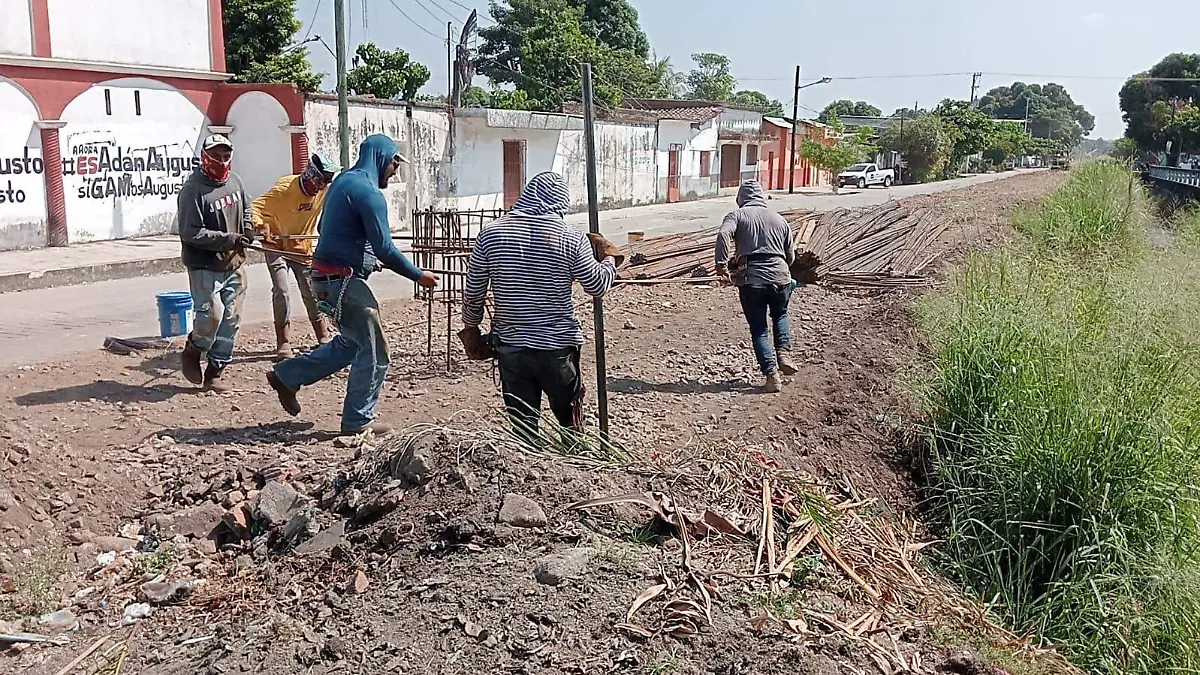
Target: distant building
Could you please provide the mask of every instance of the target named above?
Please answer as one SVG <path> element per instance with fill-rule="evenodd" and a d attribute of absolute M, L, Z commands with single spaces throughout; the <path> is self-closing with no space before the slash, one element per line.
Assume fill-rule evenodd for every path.
<path fill-rule="evenodd" d="M 293 86 L 227 85 L 221 0 L 6 0 L 0 3 L 0 172 L 0 250 L 163 233 L 173 228 L 178 190 L 195 165 L 198 142 L 211 131 L 229 132 L 236 146 L 235 167 L 253 192 L 264 191 L 275 177 L 301 166 L 306 154 L 302 99 Z"/>

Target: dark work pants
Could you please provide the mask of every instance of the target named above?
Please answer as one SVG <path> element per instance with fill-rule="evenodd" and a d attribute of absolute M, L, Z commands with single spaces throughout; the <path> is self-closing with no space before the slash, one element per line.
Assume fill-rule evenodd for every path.
<path fill-rule="evenodd" d="M 571 347 L 557 350 L 505 349 L 498 353 L 499 372 L 505 404 L 513 424 L 519 432 L 536 435 L 541 411 L 541 401 L 543 392 L 558 423 L 562 428 L 578 430 L 580 425 L 579 406 L 582 390 L 579 363 L 579 348 Z"/>
<path fill-rule="evenodd" d="M 791 349 L 790 323 L 788 309 L 791 292 L 790 285 L 747 285 L 739 288 L 739 298 L 751 333 L 754 352 L 763 375 L 774 373 L 777 368 L 777 352 Z M 772 335 L 775 341 L 772 347 Z"/>

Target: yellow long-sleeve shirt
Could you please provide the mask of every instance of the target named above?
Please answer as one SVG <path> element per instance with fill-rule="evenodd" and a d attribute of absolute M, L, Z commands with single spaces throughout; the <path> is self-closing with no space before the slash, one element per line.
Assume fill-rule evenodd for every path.
<path fill-rule="evenodd" d="M 316 235 L 317 226 L 326 191 L 322 190 L 315 196 L 307 196 L 301 189 L 299 175 L 289 175 L 282 178 L 270 189 L 251 203 L 251 214 L 254 227 L 264 234 L 270 247 L 311 256 L 316 239 L 279 239 L 278 235 Z"/>

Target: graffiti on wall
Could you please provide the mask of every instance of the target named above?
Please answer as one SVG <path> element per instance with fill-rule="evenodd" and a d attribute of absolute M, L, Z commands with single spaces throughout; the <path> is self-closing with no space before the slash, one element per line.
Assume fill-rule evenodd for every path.
<path fill-rule="evenodd" d="M 178 195 L 188 176 L 199 167 L 199 160 L 190 144 L 180 144 L 139 147 L 118 144 L 115 139 L 89 140 L 85 138 L 68 138 L 68 146 L 64 149 L 63 170 L 64 176 L 76 176 L 76 194 L 79 199 L 102 200 L 106 199 L 145 198 L 170 199 Z"/>
<path fill-rule="evenodd" d="M 40 150 L 34 149 L 32 155 L 30 147 L 24 147 L 20 156 L 0 157 L 0 201 L 0 205 L 25 203 L 30 197 L 26 190 L 22 187 L 25 183 L 19 177 L 15 185 L 12 177 L 29 176 L 40 176 L 44 171 L 44 164 L 40 154 Z"/>

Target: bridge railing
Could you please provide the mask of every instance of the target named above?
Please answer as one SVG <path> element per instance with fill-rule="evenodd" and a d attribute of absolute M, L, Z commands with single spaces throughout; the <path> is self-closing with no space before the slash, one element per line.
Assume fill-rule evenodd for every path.
<path fill-rule="evenodd" d="M 1188 169 L 1157 165 L 1153 165 L 1148 168 L 1148 175 L 1155 180 L 1170 182 L 1200 188 L 1200 170 Z"/>

